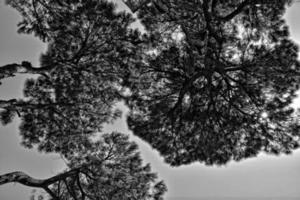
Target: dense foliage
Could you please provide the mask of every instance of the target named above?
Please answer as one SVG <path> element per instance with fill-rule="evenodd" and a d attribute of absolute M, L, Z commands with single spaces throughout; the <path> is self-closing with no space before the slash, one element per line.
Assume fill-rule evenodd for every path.
<path fill-rule="evenodd" d="M 78 170 L 73 175 L 65 179 L 60 180 L 56 182 L 49 187 L 53 193 L 52 199 L 67 200 L 67 199 L 82 200 L 84 199 L 91 200 L 161 200 L 166 188 L 163 182 L 156 182 L 157 175 L 151 172 L 150 164 L 143 165 L 135 143 L 128 141 L 128 137 L 120 133 L 113 133 L 111 134 L 104 134 L 102 139 L 90 145 L 71 159 L 68 164 L 69 168 L 73 170 Z"/>
<path fill-rule="evenodd" d="M 136 45 L 142 42 L 139 31 L 129 29 L 130 25 L 134 20 L 130 14 L 123 12 L 115 12 L 115 4 L 102 0 L 91 0 L 87 1 L 75 0 L 71 1 L 39 0 L 10 0 L 6 2 L 22 14 L 23 20 L 19 24 L 19 32 L 28 34 L 32 33 L 48 44 L 48 50 L 41 55 L 40 67 L 36 67 L 25 61 L 20 64 L 13 63 L 0 67 L 0 79 L 13 77 L 19 73 L 35 74 L 39 75 L 25 81 L 23 99 L 0 100 L 0 119 L 4 125 L 11 122 L 15 115 L 21 119 L 20 131 L 23 146 L 30 148 L 35 147 L 44 152 L 57 152 L 66 160 L 68 167 L 65 172 L 44 180 L 37 180 L 22 172 L 14 172 L 6 174 L 0 176 L 0 185 L 12 182 L 17 182 L 32 187 L 38 187 L 43 189 L 49 194 L 49 198 L 57 200 L 70 199 L 79 200 L 110 199 L 131 199 L 160 200 L 167 189 L 163 182 L 157 182 L 156 174 L 151 172 L 149 165 L 144 165 L 137 151 L 137 145 L 128 141 L 128 137 L 118 133 L 102 134 L 102 127 L 120 117 L 121 111 L 115 108 L 115 104 L 123 98 L 124 92 L 121 85 L 129 74 L 127 67 L 130 62 L 135 56 Z M 95 141 L 96 134 L 101 134 L 103 138 Z"/>
<path fill-rule="evenodd" d="M 151 172 L 150 164 L 144 165 L 138 152 L 136 144 L 128 140 L 128 136 L 114 132 L 110 134 L 103 134 L 101 138 L 95 142 L 85 143 L 81 144 L 82 148 L 66 160 L 67 169 L 63 172 L 47 179 L 36 179 L 22 172 L 14 172 L 6 174 L 0 176 L 0 185 L 8 183 L 16 182 L 27 186 L 44 189 L 48 194 L 33 194 L 31 198 L 32 200 L 36 199 L 65 200 L 71 199 L 76 200 L 141 200 L 162 200 L 162 196 L 166 191 L 166 186 L 162 181 L 158 182 L 156 174 Z"/>
<path fill-rule="evenodd" d="M 8 4 L 17 9 L 23 17 L 19 25 L 19 32 L 28 34 L 32 33 L 48 44 L 48 51 L 41 56 L 41 67 L 34 67 L 25 61 L 20 64 L 10 64 L 0 67 L 0 79 L 14 76 L 18 73 L 39 74 L 38 78 L 29 79 L 25 84 L 23 99 L 0 100 L 1 120 L 4 124 L 9 123 L 16 114 L 21 118 L 20 132 L 23 138 L 23 144 L 27 147 L 37 146 L 39 150 L 47 152 L 58 152 L 68 160 L 71 174 L 66 181 L 62 179 L 46 190 L 53 198 L 70 199 L 85 199 L 145 199 L 149 198 L 160 199 L 166 188 L 161 182 L 154 186 L 155 177 L 147 166 L 143 166 L 137 154 L 126 154 L 128 144 L 134 153 L 136 146 L 128 143 L 127 138 L 119 134 L 104 135 L 104 139 L 94 143 L 90 137 L 102 131 L 102 126 L 120 116 L 120 111 L 115 109 L 114 105 L 121 100 L 125 100 L 130 110 L 128 124 L 133 133 L 147 142 L 162 155 L 170 165 L 177 166 L 194 162 L 222 165 L 231 160 L 238 160 L 255 156 L 262 151 L 273 154 L 288 153 L 300 146 L 300 126 L 299 113 L 290 106 L 300 85 L 300 65 L 297 60 L 298 48 L 290 39 L 288 28 L 283 18 L 286 7 L 290 4 L 291 0 L 279 0 L 272 2 L 261 0 L 207 0 L 185 1 L 163 0 L 123 0 L 133 12 L 137 12 L 137 17 L 144 26 L 145 35 L 129 27 L 134 20 L 133 16 L 125 12 L 116 12 L 114 4 L 104 0 L 70 0 L 66 1 L 54 0 L 7 0 Z M 112 144 L 116 156 L 106 160 Z M 96 157 L 104 162 L 89 162 L 86 158 Z M 73 174 L 79 166 L 80 172 Z"/>
<path fill-rule="evenodd" d="M 128 28 L 133 19 L 128 13 L 115 13 L 115 4 L 97 0 L 84 2 L 80 1 L 74 1 L 61 5 L 60 1 L 41 1 L 8 1 L 9 4 L 19 10 L 23 16 L 23 20 L 19 25 L 19 31 L 23 33 L 33 33 L 48 43 L 48 51 L 41 56 L 40 76 L 34 79 L 30 79 L 25 83 L 24 94 L 25 98 L 11 103 L 5 109 L 2 113 L 2 120 L 5 124 L 10 121 L 14 115 L 19 114 L 22 120 L 20 131 L 23 138 L 23 144 L 28 147 L 37 144 L 40 150 L 48 152 L 54 151 L 62 153 L 70 153 L 69 149 L 77 146 L 78 137 L 84 140 L 96 132 L 100 132 L 103 124 L 111 121 L 120 115 L 120 111 L 113 108 L 114 104 L 120 99 L 122 92 L 119 86 L 122 80 L 121 76 L 127 73 L 126 68 L 128 60 L 132 57 L 133 43 L 138 41 L 137 32 Z"/>
<path fill-rule="evenodd" d="M 219 0 L 193 1 L 151 0 L 132 1 L 128 0 L 127 4 L 133 11 L 137 11 L 137 15 L 150 35 L 151 42 L 145 47 L 144 56 L 139 68 L 135 68 L 132 74 L 130 87 L 132 95 L 128 102 L 131 113 L 128 119 L 129 126 L 135 134 L 149 143 L 163 155 L 166 162 L 176 166 L 198 161 L 208 164 L 224 164 L 233 159 L 237 160 L 255 156 L 262 151 L 275 154 L 288 153 L 299 147 L 300 135 L 300 123 L 299 116 L 290 106 L 300 85 L 300 66 L 297 60 L 298 48 L 290 39 L 288 28 L 283 18 L 286 7 L 291 1 L 281 0 L 273 2 L 257 0 L 250 1 L 244 0 L 225 1 Z"/>

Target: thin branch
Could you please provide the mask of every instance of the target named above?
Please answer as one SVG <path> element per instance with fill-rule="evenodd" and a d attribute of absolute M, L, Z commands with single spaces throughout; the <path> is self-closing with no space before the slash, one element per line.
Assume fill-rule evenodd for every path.
<path fill-rule="evenodd" d="M 42 188 L 55 200 L 60 200 L 60 198 L 52 191 L 47 187 L 47 186 Z"/>
<path fill-rule="evenodd" d="M 242 12 L 246 6 L 247 7 L 249 5 L 251 4 L 249 3 L 255 3 L 255 0 L 246 0 L 240 4 L 236 9 L 229 14 L 225 16 L 221 17 L 217 17 L 221 20 L 224 21 L 229 21 Z"/>
<path fill-rule="evenodd" d="M 0 67 L 0 79 L 16 76 L 14 75 L 19 74 L 32 74 L 47 75 L 44 73 L 46 73 L 55 68 L 57 66 L 51 65 L 49 65 L 44 67 L 36 68 L 38 67 L 33 67 L 30 62 L 24 61 L 20 64 L 18 64 L 14 63 L 5 65 Z"/>
<path fill-rule="evenodd" d="M 123 0 L 123 3 L 127 5 L 127 6 L 132 12 L 133 13 L 134 13 L 140 9 L 142 7 L 151 1 L 152 0 Z M 134 1 L 138 1 L 138 3 L 134 3 Z"/>
<path fill-rule="evenodd" d="M 72 190 L 68 183 L 67 179 L 63 179 L 63 183 L 64 182 L 67 189 L 69 193 L 74 200 L 77 200 L 76 195 L 74 192 L 74 190 Z"/>
<path fill-rule="evenodd" d="M 191 78 L 187 79 L 183 85 L 182 89 L 180 91 L 178 96 L 177 101 L 174 106 L 170 111 L 170 114 L 174 114 L 173 113 L 181 104 L 185 94 L 187 93 L 194 81 L 196 81 L 202 74 L 203 76 L 203 71 L 201 71 L 197 73 L 192 76 Z"/>
<path fill-rule="evenodd" d="M 85 196 L 86 196 L 84 191 L 81 185 L 79 173 L 76 175 L 76 178 L 77 184 L 81 193 L 81 199 L 84 200 L 85 200 Z"/>

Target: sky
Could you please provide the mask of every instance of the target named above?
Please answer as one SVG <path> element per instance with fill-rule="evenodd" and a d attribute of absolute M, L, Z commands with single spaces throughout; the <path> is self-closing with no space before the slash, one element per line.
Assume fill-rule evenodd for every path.
<path fill-rule="evenodd" d="M 139 145 L 144 161 L 151 164 L 153 171 L 158 172 L 159 177 L 165 181 L 168 187 L 168 191 L 166 195 L 166 200 L 177 200 L 189 197 L 193 197 L 198 199 L 208 197 L 296 197 L 300 198 L 300 150 L 296 151 L 291 155 L 274 156 L 262 154 L 255 158 L 244 160 L 240 162 L 231 162 L 225 166 L 221 167 L 209 167 L 199 163 L 181 167 L 173 168 L 163 162 L 163 159 L 151 147 L 134 136 L 131 136 Z M 17 118 L 14 122 L 4 127 L 0 125 L 0 174 L 16 171 L 23 171 L 36 178 L 47 178 L 56 174 L 64 169 L 64 163 L 58 154 L 42 154 L 33 149 L 29 150 L 20 146 L 21 139 L 18 133 L 19 120 Z M 32 62 L 34 66 L 39 66 L 39 55 L 46 50 L 46 45 L 32 36 L 17 34 L 17 24 L 20 20 L 19 14 L 14 10 L 4 5 L 4 1 L 0 0 L 0 66 L 10 63 L 19 63 L 24 60 Z M 22 97 L 22 85 L 27 76 L 16 76 L 18 77 L 6 79 L 0 87 L 0 99 L 6 99 Z M 19 184 L 8 184 L 0 187 L 0 200 L 21 200 L 28 199 L 33 189 Z M 288 9 L 286 16 L 287 21 L 290 26 L 291 36 L 293 40 L 300 44 L 300 27 L 299 23 L 300 17 L 300 2 Z M 114 130 L 130 134 L 125 121 L 126 108 L 124 108 L 124 113 L 123 117 L 112 125 L 108 126 L 104 129 L 108 132 Z M 300 106 L 300 99 L 293 103 L 296 106 Z"/>

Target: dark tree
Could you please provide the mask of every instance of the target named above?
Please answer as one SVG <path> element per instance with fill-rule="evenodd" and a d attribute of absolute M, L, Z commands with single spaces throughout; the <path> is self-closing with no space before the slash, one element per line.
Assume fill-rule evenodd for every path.
<path fill-rule="evenodd" d="M 126 94 L 121 86 L 128 76 L 128 66 L 136 56 L 136 46 L 143 42 L 138 31 L 130 29 L 130 25 L 134 20 L 130 14 L 123 12 L 116 12 L 114 4 L 104 0 L 91 0 L 87 1 L 77 0 L 66 1 L 50 0 L 7 0 L 8 4 L 18 10 L 22 15 L 23 21 L 19 23 L 19 33 L 34 34 L 48 44 L 48 49 L 40 58 L 40 67 L 32 66 L 30 62 L 24 61 L 20 64 L 13 63 L 0 67 L 0 79 L 13 77 L 20 73 L 38 75 L 26 81 L 24 88 L 24 99 L 0 100 L 0 120 L 4 125 L 11 122 L 16 115 L 21 119 L 20 133 L 22 137 L 22 144 L 27 148 L 37 147 L 39 151 L 48 152 L 57 152 L 67 161 L 67 168 L 64 172 L 43 180 L 33 178 L 22 172 L 16 172 L 0 175 L 0 185 L 15 182 L 32 187 L 42 188 L 47 192 L 51 200 L 79 199 L 84 200 L 115 199 L 128 199 L 161 200 L 166 188 L 163 182 L 157 182 L 156 174 L 151 172 L 149 165 L 144 165 L 137 151 L 137 145 L 128 141 L 128 137 L 118 133 L 104 134 L 99 141 L 95 141 L 95 134 L 101 134 L 103 125 L 111 122 L 120 116 L 121 111 L 115 108 L 115 104 L 124 98 Z"/>
<path fill-rule="evenodd" d="M 23 20 L 19 25 L 19 33 L 33 33 L 48 43 L 48 51 L 41 56 L 41 67 L 34 67 L 29 63 L 25 61 L 20 64 L 11 64 L 0 67 L 0 78 L 12 77 L 18 73 L 40 74 L 39 78 L 29 79 L 25 84 L 24 93 L 25 97 L 21 100 L 0 101 L 1 113 L 1 121 L 5 124 L 11 121 L 14 115 L 18 115 L 22 120 L 20 130 L 24 146 L 31 147 L 36 144 L 40 150 L 48 152 L 60 152 L 66 156 L 71 153 L 65 146 L 76 149 L 78 138 L 85 140 L 93 134 L 101 131 L 103 125 L 120 116 L 120 111 L 113 108 L 115 103 L 119 101 L 123 93 L 120 85 L 128 72 L 127 67 L 129 60 L 134 58 L 135 45 L 141 43 L 138 32 L 128 28 L 134 20 L 131 15 L 124 12 L 116 13 L 114 4 L 103 1 L 72 1 L 63 3 L 59 1 L 31 0 L 33 1 L 6 1 L 23 15 Z"/>
<path fill-rule="evenodd" d="M 19 10 L 23 17 L 19 27 L 20 33 L 33 33 L 49 44 L 47 52 L 41 56 L 41 67 L 37 68 L 25 61 L 20 64 L 9 64 L 0 68 L 0 78 L 11 77 L 18 73 L 40 74 L 39 78 L 26 81 L 24 90 L 25 98 L 21 100 L 0 101 L 2 123 L 8 123 L 15 114 L 22 118 L 21 133 L 25 146 L 37 145 L 40 150 L 48 152 L 57 151 L 70 160 L 72 169 L 76 169 L 76 163 L 81 163 L 82 155 L 88 147 L 93 149 L 94 144 L 90 140 L 90 136 L 97 132 L 101 132 L 102 125 L 112 120 L 120 114 L 114 111 L 114 103 L 124 99 L 131 110 L 128 119 L 128 125 L 134 133 L 157 149 L 169 164 L 177 166 L 198 161 L 207 164 L 224 164 L 231 160 L 238 160 L 255 156 L 262 151 L 273 154 L 288 153 L 299 147 L 300 137 L 300 125 L 299 114 L 290 107 L 299 87 L 300 78 L 300 66 L 297 60 L 298 47 L 289 39 L 288 27 L 282 18 L 289 0 L 279 0 L 272 2 L 260 0 L 208 0 L 184 1 L 162 0 L 124 0 L 130 9 L 137 14 L 147 33 L 142 36 L 138 31 L 127 28 L 134 19 L 126 12 L 116 13 L 113 4 L 103 0 L 70 0 L 66 1 L 52 0 L 7 0 L 8 4 Z M 91 187 L 85 174 L 81 174 L 82 184 L 77 184 L 77 179 L 72 176 L 62 186 L 58 182 L 49 189 L 63 198 L 81 198 L 86 188 L 98 187 L 96 183 Z M 99 199 L 102 194 L 94 192 Z M 163 192 L 163 185 L 157 185 Z M 69 184 L 75 189 L 68 189 Z"/>
<path fill-rule="evenodd" d="M 144 45 L 144 57 L 139 66 L 134 68 L 130 83 L 126 85 L 131 89 L 131 98 L 127 102 L 131 111 L 128 121 L 130 129 L 138 136 L 150 144 L 161 153 L 167 163 L 176 166 L 198 161 L 209 165 L 214 164 L 220 165 L 232 160 L 238 160 L 255 156 L 262 151 L 273 154 L 288 153 L 299 147 L 300 137 L 300 124 L 299 115 L 290 106 L 300 85 L 300 66 L 297 60 L 298 48 L 290 39 L 288 28 L 283 18 L 286 7 L 292 1 L 284 0 L 273 1 L 255 0 L 213 0 L 197 1 L 147 0 L 128 0 L 124 2 L 136 13 L 149 34 L 149 44 Z"/>
<path fill-rule="evenodd" d="M 143 165 L 140 155 L 137 151 L 137 144 L 128 141 L 128 136 L 118 133 L 104 134 L 101 139 L 94 143 L 90 143 L 89 146 L 81 145 L 85 148 L 77 152 L 67 161 L 68 169 L 58 175 L 45 179 L 35 179 L 22 172 L 14 172 L 0 176 L 0 185 L 8 183 L 15 182 L 31 187 L 42 188 L 48 193 L 49 199 L 54 200 L 66 200 L 70 199 L 79 200 L 161 200 L 163 195 L 166 191 L 166 186 L 162 181 L 156 182 L 157 175 L 151 172 L 150 164 Z"/>

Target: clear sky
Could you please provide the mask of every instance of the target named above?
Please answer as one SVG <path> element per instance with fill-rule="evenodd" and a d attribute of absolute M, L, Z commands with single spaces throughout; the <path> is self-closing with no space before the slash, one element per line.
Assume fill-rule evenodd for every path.
<path fill-rule="evenodd" d="M 208 167 L 201 164 L 195 164 L 176 168 L 172 168 L 165 164 L 159 154 L 151 149 L 147 144 L 132 136 L 132 139 L 138 142 L 145 162 L 150 162 L 154 171 L 158 171 L 160 179 L 164 179 L 168 187 L 167 200 L 178 200 L 182 197 L 269 197 L 298 197 L 300 200 L 300 150 L 296 151 L 290 156 L 283 155 L 278 157 L 263 154 L 255 158 L 242 161 L 237 163 L 232 162 L 223 167 Z M 65 165 L 58 155 L 52 154 L 42 154 L 38 153 L 34 150 L 29 150 L 20 146 L 21 137 L 18 134 L 18 125 L 19 121 L 17 120 L 5 127 L 0 126 L 0 174 L 18 170 L 23 171 L 37 178 L 46 178 L 54 175 L 62 170 Z M 38 61 L 40 53 L 44 51 L 47 46 L 32 36 L 20 35 L 16 34 L 16 25 L 20 19 L 18 13 L 14 10 L 8 7 L 4 6 L 4 0 L 0 1 L 0 66 L 5 64 L 27 60 L 38 66 Z M 21 200 L 28 199 L 32 189 L 18 184 L 9 184 L 0 187 L 0 200 Z M 7 79 L 0 87 L 0 99 L 5 99 L 21 97 L 22 93 L 22 86 L 25 76 L 19 76 L 16 78 Z M 300 2 L 290 7 L 286 16 L 289 24 L 293 39 L 300 44 L 300 27 L 299 23 L 300 17 Z M 107 131 L 116 130 L 129 134 L 124 117 L 113 125 L 105 127 Z M 300 101 L 298 99 L 295 105 L 300 105 Z"/>

